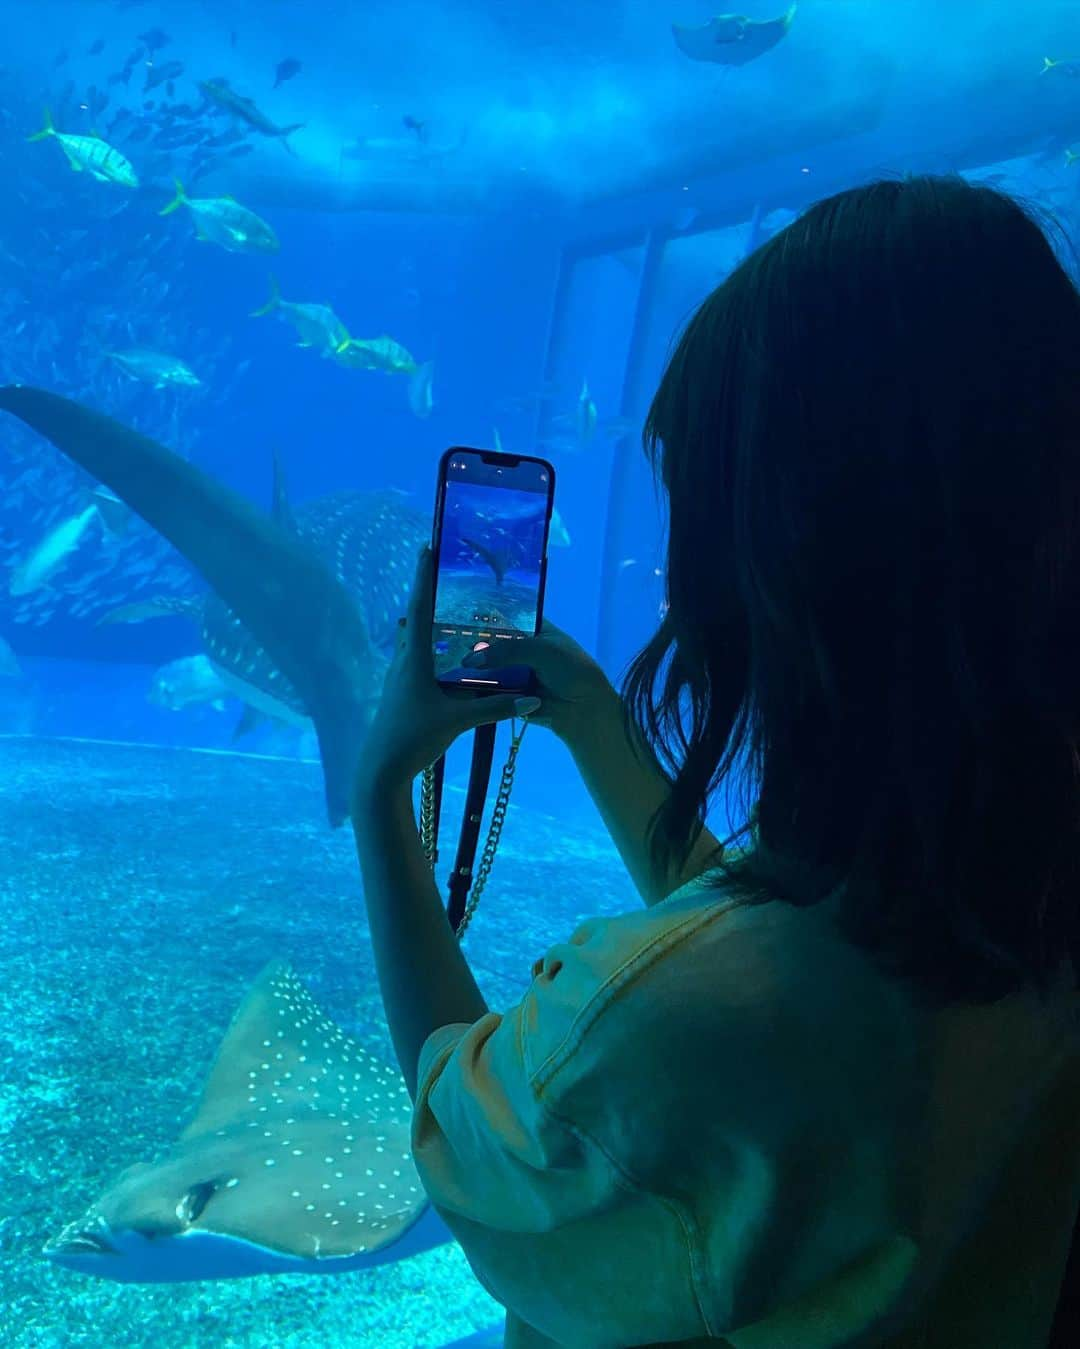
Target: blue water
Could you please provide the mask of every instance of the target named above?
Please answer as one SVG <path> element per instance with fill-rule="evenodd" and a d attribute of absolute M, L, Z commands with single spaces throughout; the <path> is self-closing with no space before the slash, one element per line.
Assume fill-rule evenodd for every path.
<path fill-rule="evenodd" d="M 705 25 L 713 0 L 554 0 L 542 5 L 480 0 L 356 6 L 343 0 L 33 0 L 0 0 L 0 384 L 29 383 L 79 400 L 148 434 L 266 509 L 276 452 L 296 503 L 343 489 L 392 489 L 424 516 L 433 508 L 437 459 L 452 444 L 542 454 L 557 466 L 557 507 L 569 544 L 550 548 L 545 612 L 597 654 L 613 678 L 655 627 L 663 599 L 663 518 L 637 438 L 677 330 L 733 265 L 816 198 L 885 173 L 958 171 L 1020 193 L 1075 234 L 1080 172 L 1064 154 L 1080 142 L 1080 6 L 1047 1 L 943 5 L 937 0 L 799 0 L 789 33 L 757 60 L 738 66 L 691 60 L 672 41 L 671 24 Z M 9 920 L 0 932 L 7 1023 L 0 1039 L 0 1154 L 8 1177 L 0 1198 L 0 1303 L 18 1311 L 2 1333 L 14 1345 L 444 1345 L 498 1325 L 499 1313 L 454 1247 L 329 1282 L 267 1276 L 248 1283 L 126 1288 L 54 1269 L 39 1250 L 130 1162 L 166 1149 L 189 1110 L 226 1023 L 263 962 L 284 953 L 355 1034 L 383 1035 L 370 966 L 340 959 L 341 925 L 364 948 L 362 905 L 323 909 L 317 886 L 356 884 L 347 839 L 327 830 L 311 733 L 269 724 L 239 738 L 237 698 L 171 709 L 147 698 L 162 665 L 201 652 L 198 628 L 183 617 L 101 624 L 119 605 L 200 596 L 203 581 L 150 527 L 136 519 L 119 539 L 94 524 L 46 581 L 19 595 L 0 585 L 0 741 L 6 778 L 0 800 Z M 525 739 L 504 844 L 470 948 L 495 1007 L 519 996 L 532 961 L 584 916 L 634 902 L 566 751 L 538 727 Z M 0 421 L 0 568 L 12 577 L 50 533 L 84 509 L 94 484 L 49 445 L 7 417 Z M 433 362 L 432 407 L 410 404 L 408 375 L 357 369 L 307 348 L 278 313 L 256 318 L 275 277 L 287 302 L 330 305 L 353 339 L 393 338 L 417 364 Z M 199 240 L 188 208 L 163 216 L 179 178 L 192 199 L 231 196 L 270 225 L 281 246 L 272 256 Z M 74 171 L 55 137 L 30 142 L 48 108 L 57 132 L 99 137 L 133 165 L 137 188 Z M 135 348 L 180 360 L 200 382 L 159 387 L 128 375 L 108 353 Z M 260 780 L 292 829 L 286 841 L 256 843 Z M 197 87 L 221 78 L 268 120 L 261 131 Z M 138 887 L 157 857 L 153 890 L 169 921 L 147 922 Z M 752 20 L 776 19 L 782 0 L 741 0 Z M 467 763 L 460 745 L 450 757 L 449 784 L 460 788 Z M 216 829 L 195 823 L 208 794 Z M 198 837 L 198 882 L 186 868 Z"/>

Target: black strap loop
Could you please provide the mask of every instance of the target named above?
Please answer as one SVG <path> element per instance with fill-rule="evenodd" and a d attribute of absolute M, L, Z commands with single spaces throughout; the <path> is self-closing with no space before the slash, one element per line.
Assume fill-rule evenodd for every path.
<path fill-rule="evenodd" d="M 490 782 L 496 736 L 496 723 L 491 723 L 475 728 L 471 763 L 465 805 L 455 863 L 449 879 L 447 914 L 452 930 L 457 934 L 464 918 L 469 890 L 471 886 L 484 806 Z M 437 846 L 446 758 L 441 756 L 434 765 L 433 818 L 433 839 L 436 861 L 438 856 Z"/>

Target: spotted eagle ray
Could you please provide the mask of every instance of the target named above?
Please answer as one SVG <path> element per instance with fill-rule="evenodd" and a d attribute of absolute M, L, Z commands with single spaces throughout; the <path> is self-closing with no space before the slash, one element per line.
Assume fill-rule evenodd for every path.
<path fill-rule="evenodd" d="M 165 447 L 118 422 L 67 398 L 27 386 L 0 387 L 0 406 L 49 439 L 64 454 L 105 485 L 175 546 L 201 573 L 218 600 L 208 600 L 203 623 L 209 654 L 222 674 L 252 689 L 279 705 L 291 700 L 314 722 L 322 760 L 329 817 L 335 827 L 347 818 L 351 783 L 367 727 L 380 692 L 386 663 L 361 603 L 350 589 L 360 572 L 391 577 L 383 594 L 401 596 L 426 527 L 419 533 L 419 515 L 399 508 L 398 529 L 375 541 L 374 531 L 386 514 L 358 515 L 361 493 L 343 494 L 311 505 L 311 516 L 297 511 L 294 528 L 283 517 L 280 501 L 276 520 Z"/>
<path fill-rule="evenodd" d="M 122 1282 L 172 1282 L 294 1272 L 334 1273 L 388 1263 L 454 1240 L 426 1198 L 410 1156 L 410 1101 L 399 1071 L 379 1061 L 322 1013 L 289 966 L 275 960 L 259 975 L 227 1030 L 193 1119 L 163 1158 L 127 1168 L 81 1219 L 69 1225 L 43 1251 L 48 1258 L 69 1269 Z"/>

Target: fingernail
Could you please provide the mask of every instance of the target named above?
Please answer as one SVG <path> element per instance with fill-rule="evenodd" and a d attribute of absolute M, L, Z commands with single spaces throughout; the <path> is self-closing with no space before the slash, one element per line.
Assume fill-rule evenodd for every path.
<path fill-rule="evenodd" d="M 534 712 L 540 708 L 541 704 L 541 699 L 534 696 L 516 698 L 514 704 L 515 713 L 519 716 L 524 717 Z"/>

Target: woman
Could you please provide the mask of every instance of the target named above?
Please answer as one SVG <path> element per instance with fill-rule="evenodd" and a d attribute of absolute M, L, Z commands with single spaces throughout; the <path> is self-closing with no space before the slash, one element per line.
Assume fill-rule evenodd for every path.
<path fill-rule="evenodd" d="M 502 1014 L 489 1011 L 450 932 L 417 841 L 409 788 L 415 775 L 471 725 L 515 714 L 513 698 L 454 702 L 433 685 L 429 652 L 430 556 L 422 556 L 410 612 L 357 785 L 353 817 L 380 979 L 398 1058 L 416 1105 L 412 1137 L 421 1177 L 482 1282 L 508 1308 L 507 1345 L 731 1344 L 738 1349 L 862 1345 L 1025 1348 L 1045 1345 L 1080 1192 L 1080 997 L 1080 838 L 1077 833 L 1080 693 L 1080 300 L 1039 227 L 1008 197 L 955 179 L 918 178 L 863 186 L 820 203 L 752 255 L 706 300 L 684 333 L 651 408 L 646 438 L 670 505 L 666 618 L 631 669 L 622 700 L 578 646 L 553 628 L 526 644 L 540 680 L 538 719 L 567 743 L 648 908 L 584 926 L 544 958 L 522 1003 Z M 701 825 L 707 800 L 737 769 L 746 783 L 745 826 L 724 846 Z"/>

